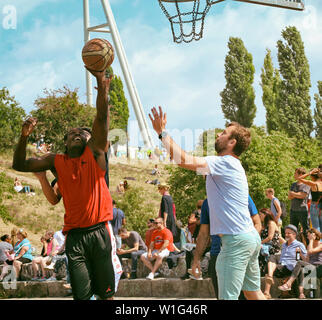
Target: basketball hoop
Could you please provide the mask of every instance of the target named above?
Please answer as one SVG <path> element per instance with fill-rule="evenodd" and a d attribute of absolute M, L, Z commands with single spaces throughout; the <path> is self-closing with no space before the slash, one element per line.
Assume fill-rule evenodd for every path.
<path fill-rule="evenodd" d="M 226 0 L 158 0 L 160 6 L 163 12 L 166 16 L 170 22 L 174 42 L 179 43 L 184 42 L 188 43 L 194 40 L 198 41 L 202 38 L 203 34 L 204 24 L 204 20 L 212 4 L 224 1 Z"/>

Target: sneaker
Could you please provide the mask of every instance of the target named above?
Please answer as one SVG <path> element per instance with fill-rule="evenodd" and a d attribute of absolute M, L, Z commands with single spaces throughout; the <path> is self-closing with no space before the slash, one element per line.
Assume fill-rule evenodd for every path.
<path fill-rule="evenodd" d="M 157 271 L 154 275 L 154 277 L 156 277 L 160 275 L 159 271 L 158 273 Z"/>
<path fill-rule="evenodd" d="M 39 281 L 40 277 L 34 277 L 30 280 L 33 281 Z"/>
<path fill-rule="evenodd" d="M 55 277 L 51 276 L 50 278 L 46 279 L 46 281 L 57 281 L 57 279 Z"/>
<path fill-rule="evenodd" d="M 188 276 L 191 278 L 189 279 L 198 280 L 203 280 L 203 278 L 201 277 L 196 278 L 196 277 L 192 275 Z"/>
<path fill-rule="evenodd" d="M 146 278 L 146 279 L 153 280 L 154 280 L 154 274 L 151 272 Z"/>
<path fill-rule="evenodd" d="M 37 279 L 37 281 L 46 281 L 47 280 L 46 277 L 43 276 L 43 277 Z"/>

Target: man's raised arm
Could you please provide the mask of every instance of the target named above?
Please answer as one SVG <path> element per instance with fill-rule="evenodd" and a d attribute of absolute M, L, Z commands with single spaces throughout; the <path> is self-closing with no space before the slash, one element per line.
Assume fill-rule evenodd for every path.
<path fill-rule="evenodd" d="M 107 148 L 107 138 L 109 127 L 109 115 L 108 94 L 112 77 L 108 78 L 105 77 L 105 70 L 101 72 L 92 71 L 88 69 L 96 78 L 97 82 L 97 96 L 96 105 L 97 113 L 93 123 L 92 134 L 90 145 L 93 151 L 101 151 L 105 152 Z"/>
<path fill-rule="evenodd" d="M 33 118 L 28 118 L 23 124 L 20 138 L 19 139 L 18 144 L 14 153 L 13 162 L 12 166 L 14 170 L 25 172 L 32 172 L 43 171 L 48 170 L 54 167 L 55 154 L 49 154 L 41 158 L 42 159 L 32 158 L 26 159 L 26 151 L 27 141 L 29 136 L 32 132 L 37 123 L 37 119 Z"/>
<path fill-rule="evenodd" d="M 164 147 L 170 155 L 171 159 L 172 159 L 181 167 L 194 171 L 201 171 L 198 173 L 205 174 L 209 173 L 208 165 L 205 159 L 201 157 L 197 157 L 190 155 L 183 150 L 180 146 L 176 144 L 173 140 L 165 131 L 166 121 L 167 123 L 166 117 L 166 113 L 163 113 L 162 109 L 163 108 L 159 107 L 159 114 L 155 107 L 151 109 L 153 117 L 149 114 L 150 119 L 152 123 L 154 129 L 161 139 Z"/>

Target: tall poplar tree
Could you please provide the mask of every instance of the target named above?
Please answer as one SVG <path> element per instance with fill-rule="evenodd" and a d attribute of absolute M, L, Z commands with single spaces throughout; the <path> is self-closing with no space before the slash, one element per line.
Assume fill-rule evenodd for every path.
<path fill-rule="evenodd" d="M 110 142 L 114 145 L 115 155 L 117 152 L 118 144 L 124 144 L 128 141 L 127 132 L 129 113 L 128 102 L 125 96 L 123 85 L 121 78 L 113 73 L 112 67 L 109 67 L 106 72 L 108 77 L 108 75 L 114 74 L 113 78 L 110 84 L 109 98 L 110 110 L 110 123 L 109 130 L 110 128 L 109 137 Z"/>
<path fill-rule="evenodd" d="M 128 122 L 129 114 L 128 102 L 125 96 L 123 85 L 121 78 L 113 73 L 112 67 L 107 68 L 107 75 L 114 74 L 113 78 L 110 85 L 109 98 L 110 98 L 109 103 L 111 105 L 110 112 L 110 129 L 120 129 L 125 130 L 127 126 Z"/>
<path fill-rule="evenodd" d="M 309 137 L 313 129 L 313 121 L 310 106 L 311 103 L 309 90 L 311 86 L 309 64 L 305 54 L 304 45 L 299 32 L 295 27 L 287 27 L 282 33 L 283 40 L 277 41 L 278 54 L 279 70 L 282 77 L 277 103 L 277 107 L 279 112 L 281 126 L 286 133 L 291 137 L 295 137 L 300 138 Z"/>
<path fill-rule="evenodd" d="M 255 93 L 253 86 L 255 68 L 253 64 L 252 56 L 245 47 L 243 42 L 240 38 L 230 37 L 228 44 L 229 51 L 225 59 L 225 70 L 226 86 L 220 94 L 221 96 L 221 104 L 222 110 L 226 119 L 231 121 L 235 121 L 246 127 L 251 127 L 256 114 Z"/>
<path fill-rule="evenodd" d="M 322 81 L 318 81 L 318 89 L 319 93 L 314 95 L 314 99 L 316 104 L 314 112 L 314 118 L 316 126 L 315 129 L 316 137 L 320 142 L 322 145 Z"/>
<path fill-rule="evenodd" d="M 266 125 L 268 133 L 270 133 L 273 131 L 277 131 L 280 129 L 279 114 L 276 104 L 279 91 L 279 87 L 281 82 L 281 79 L 278 70 L 274 68 L 271 55 L 271 51 L 268 49 L 265 57 L 261 75 L 261 85 L 263 92 L 262 98 L 263 104 L 266 110 Z"/>

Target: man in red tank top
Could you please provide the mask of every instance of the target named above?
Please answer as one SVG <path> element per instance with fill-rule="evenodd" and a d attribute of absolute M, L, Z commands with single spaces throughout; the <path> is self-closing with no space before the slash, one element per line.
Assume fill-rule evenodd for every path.
<path fill-rule="evenodd" d="M 74 299 L 90 299 L 94 293 L 102 299 L 112 298 L 116 290 L 118 281 L 122 270 L 116 254 L 115 242 L 110 227 L 109 222 L 113 217 L 112 199 L 105 181 L 106 162 L 105 155 L 107 144 L 109 117 L 108 95 L 111 78 L 105 78 L 105 71 L 99 72 L 88 70 L 96 77 L 98 90 L 96 105 L 97 112 L 93 125 L 91 138 L 87 142 L 85 130 L 78 128 L 73 128 L 65 135 L 64 140 L 66 148 L 65 154 L 56 154 L 50 153 L 41 158 L 32 158 L 26 159 L 26 150 L 27 140 L 37 123 L 37 119 L 29 118 L 23 124 L 20 138 L 13 159 L 13 168 L 18 171 L 29 172 L 36 172 L 50 170 L 57 175 L 59 190 L 63 198 L 65 210 L 63 234 L 67 234 L 66 249 Z"/>

